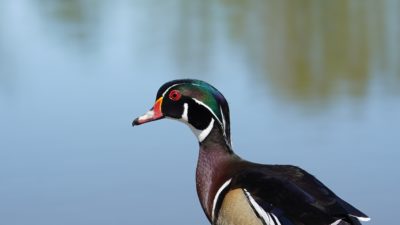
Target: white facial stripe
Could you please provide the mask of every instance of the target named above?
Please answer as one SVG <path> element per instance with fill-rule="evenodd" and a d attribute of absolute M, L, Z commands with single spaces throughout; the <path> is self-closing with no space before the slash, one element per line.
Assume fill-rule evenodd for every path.
<path fill-rule="evenodd" d="M 277 217 L 272 213 L 267 213 L 254 199 L 249 192 L 245 189 L 243 189 L 245 194 L 247 197 L 252 207 L 257 213 L 264 221 L 266 225 L 281 225 L 281 224 Z"/>
<path fill-rule="evenodd" d="M 214 197 L 212 209 L 212 221 L 214 221 L 215 210 L 216 204 L 219 198 L 219 196 L 224 189 L 230 184 L 231 180 L 232 179 L 230 179 L 226 181 L 218 190 L 215 196 Z"/>
<path fill-rule="evenodd" d="M 220 112 L 222 117 L 222 121 L 224 129 L 224 131 L 226 127 L 226 123 L 224 114 L 221 105 L 220 107 Z"/>
<path fill-rule="evenodd" d="M 226 123 L 225 116 L 223 112 L 221 105 L 220 107 L 220 111 L 222 116 L 223 128 L 225 139 L 226 142 L 230 147 L 232 144 L 230 140 L 230 136 L 229 134 L 229 138 L 227 133 L 226 130 Z"/>
<path fill-rule="evenodd" d="M 172 88 L 178 85 L 184 84 L 186 82 L 181 82 L 183 83 L 178 83 L 174 84 L 169 87 L 163 92 L 162 97 L 164 97 L 167 92 Z M 201 88 L 201 85 L 194 83 L 191 84 L 195 86 L 200 86 Z"/>
<path fill-rule="evenodd" d="M 167 92 L 173 87 L 177 86 L 178 85 L 183 83 L 178 83 L 173 85 L 172 85 L 165 90 L 162 95 L 163 98 Z"/>
<path fill-rule="evenodd" d="M 222 124 L 218 117 L 217 117 L 211 108 L 202 102 L 194 98 L 192 98 L 195 102 L 203 106 L 209 110 L 214 116 L 217 120 L 222 127 Z"/>
<path fill-rule="evenodd" d="M 203 106 L 208 110 L 209 110 L 211 114 L 215 117 L 222 128 L 226 143 L 230 146 L 231 144 L 228 140 L 228 139 L 225 128 L 226 124 L 224 115 L 222 111 L 222 108 L 220 107 L 221 112 L 223 121 L 221 124 L 221 122 L 214 112 L 213 112 L 211 108 L 202 102 L 194 98 L 192 98 L 195 102 Z"/>
<path fill-rule="evenodd" d="M 227 137 L 227 138 L 230 139 L 230 137 L 228 137 L 227 136 L 226 131 L 226 123 L 225 116 L 223 112 L 221 105 L 220 108 L 220 112 L 222 117 L 223 127 L 224 133 L 226 138 Z"/>
<path fill-rule="evenodd" d="M 188 103 L 184 103 L 183 108 L 184 106 L 184 109 L 181 119 L 185 121 L 186 122 L 188 122 Z"/>

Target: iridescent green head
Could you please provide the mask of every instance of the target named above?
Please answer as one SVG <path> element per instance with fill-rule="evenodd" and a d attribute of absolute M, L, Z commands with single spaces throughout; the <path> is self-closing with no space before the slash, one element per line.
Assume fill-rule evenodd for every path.
<path fill-rule="evenodd" d="M 209 84 L 203 81 L 190 79 L 182 79 L 168 82 L 161 86 L 157 93 L 156 102 L 153 108 L 143 116 L 136 118 L 132 125 L 137 125 L 156 120 L 166 117 L 180 120 L 190 126 L 200 142 L 204 140 L 215 126 L 218 126 L 223 134 L 228 144 L 230 145 L 229 109 L 228 104 L 223 95 L 215 88 Z"/>

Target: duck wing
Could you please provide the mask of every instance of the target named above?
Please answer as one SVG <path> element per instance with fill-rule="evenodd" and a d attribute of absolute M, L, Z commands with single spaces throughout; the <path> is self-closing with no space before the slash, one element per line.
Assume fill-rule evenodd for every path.
<path fill-rule="evenodd" d="M 234 189 L 239 188 L 243 189 L 250 204 L 257 215 L 267 225 L 348 225 L 356 225 L 361 223 L 358 221 L 369 221 L 369 217 L 337 196 L 316 178 L 300 168 L 295 166 L 277 165 L 263 165 L 255 164 L 250 167 L 245 168 L 234 176 L 231 181 L 229 189 Z"/>

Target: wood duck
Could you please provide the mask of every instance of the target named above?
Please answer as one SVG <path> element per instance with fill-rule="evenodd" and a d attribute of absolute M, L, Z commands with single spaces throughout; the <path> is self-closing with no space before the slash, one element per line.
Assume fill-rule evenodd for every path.
<path fill-rule="evenodd" d="M 371 220 L 366 215 L 340 198 L 313 176 L 299 167 L 288 165 L 266 165 L 250 162 L 242 159 L 233 152 L 231 142 L 229 109 L 227 101 L 217 89 L 204 81 L 189 79 L 181 79 L 165 83 L 158 91 L 155 104 L 146 114 L 137 118 L 132 122 L 133 126 L 165 118 L 172 118 L 183 122 L 189 126 L 196 136 L 199 142 L 199 154 L 196 172 L 196 188 L 201 205 L 210 223 L 216 225 L 360 225 L 360 221 L 366 221 Z"/>

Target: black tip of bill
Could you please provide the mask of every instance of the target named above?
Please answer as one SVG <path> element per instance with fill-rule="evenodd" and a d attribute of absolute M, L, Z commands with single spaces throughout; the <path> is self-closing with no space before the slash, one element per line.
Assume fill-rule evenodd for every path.
<path fill-rule="evenodd" d="M 138 118 L 136 118 L 132 123 L 132 127 L 133 127 L 140 124 L 138 121 Z"/>

